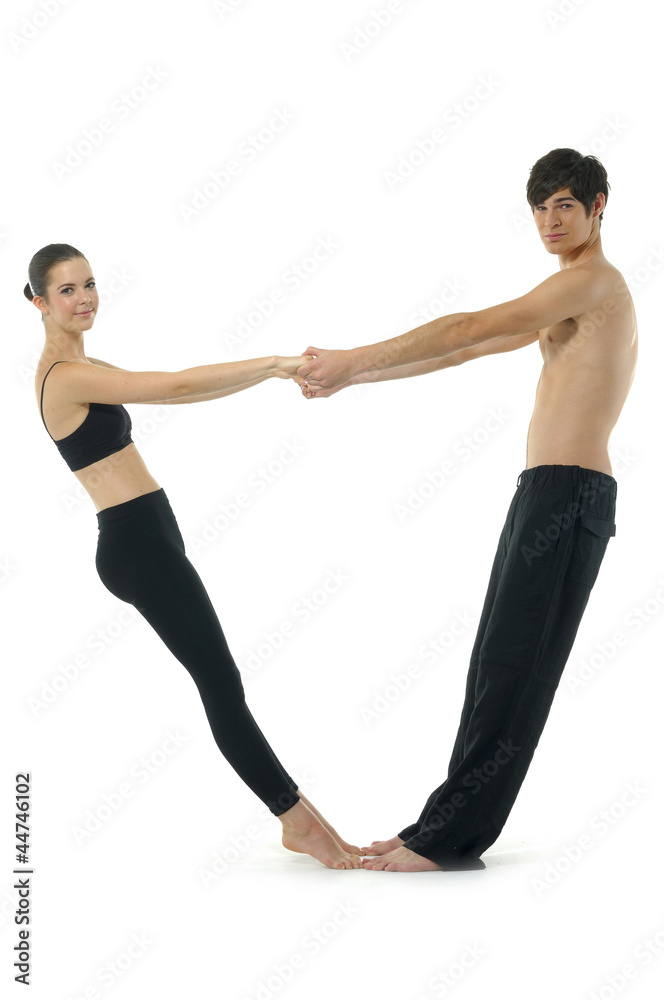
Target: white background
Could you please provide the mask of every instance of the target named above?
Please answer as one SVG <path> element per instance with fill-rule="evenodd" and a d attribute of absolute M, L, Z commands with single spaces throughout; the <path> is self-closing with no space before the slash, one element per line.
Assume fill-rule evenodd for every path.
<path fill-rule="evenodd" d="M 387 2 L 132 3 L 43 1 L 3 4 L 1 267 L 4 363 L 0 372 L 5 476 L 2 494 L 3 748 L 0 929 L 3 980 L 13 980 L 13 791 L 16 772 L 32 772 L 33 998 L 334 998 L 515 997 L 652 997 L 664 973 L 659 840 L 661 833 L 661 446 L 661 37 L 651 3 L 402 1 L 377 23 Z M 607 167 L 611 189 L 602 230 L 604 252 L 630 281 L 640 326 L 637 378 L 610 443 L 618 490 L 617 525 L 534 761 L 485 872 L 446 874 L 337 873 L 280 847 L 279 827 L 218 753 L 193 682 L 142 620 L 133 620 L 95 575 L 95 512 L 45 433 L 35 404 L 33 374 L 42 345 L 40 316 L 22 295 L 31 256 L 48 242 L 70 242 L 89 258 L 104 304 L 85 345 L 91 355 L 134 370 L 163 369 L 371 343 L 398 335 L 442 313 L 482 308 L 521 295 L 556 270 L 541 246 L 524 196 L 529 169 L 540 156 L 559 145 L 597 154 Z M 416 818 L 429 792 L 444 777 L 461 707 L 473 629 L 468 627 L 432 665 L 417 651 L 463 615 L 478 619 L 500 530 L 525 459 L 526 433 L 542 359 L 535 346 L 424 377 L 346 390 L 326 400 L 306 401 L 294 383 L 275 379 L 224 400 L 186 407 L 130 407 L 139 448 L 169 498 L 240 667 L 256 652 L 259 666 L 246 681 L 247 700 L 281 760 L 343 835 L 360 845 L 393 834 Z M 447 136 L 406 181 L 391 187 L 386 176 L 438 126 Z M 394 509 L 447 459 L 456 471 L 405 521 Z M 233 158 L 242 170 L 189 221 L 181 208 Z M 234 348 L 228 335 L 278 288 L 285 300 Z M 277 109 L 293 118 L 249 163 L 242 144 L 268 126 Z M 252 502 L 225 528 L 219 512 L 244 490 Z M 417 663 L 421 674 L 396 698 L 392 680 Z M 81 843 L 75 834 L 96 811 L 106 819 Z M 275 652 L 264 643 L 290 621 L 295 629 Z M 362 713 L 388 690 L 393 699 L 370 721 Z M 310 268 L 297 290 L 284 277 L 296 264 Z M 271 482 L 261 494 L 249 484 L 274 462 Z M 160 750 L 174 730 L 187 739 L 175 753 Z M 336 247 L 314 266 L 311 256 L 320 240 Z M 308 620 L 295 612 L 306 597 L 318 602 Z M 476 444 L 468 461 L 458 451 L 464 434 Z M 333 593 L 322 589 L 333 571 L 345 578 Z M 500 429 L 484 428 L 492 410 L 504 414 Z M 278 465 L 288 443 L 299 455 Z"/>

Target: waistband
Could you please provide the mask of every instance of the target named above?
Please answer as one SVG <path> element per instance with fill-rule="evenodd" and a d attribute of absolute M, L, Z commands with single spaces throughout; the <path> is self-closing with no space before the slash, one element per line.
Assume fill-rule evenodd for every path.
<path fill-rule="evenodd" d="M 522 471 L 517 480 L 517 487 L 546 479 L 562 483 L 567 482 L 573 484 L 589 484 L 599 489 L 603 493 L 607 492 L 615 498 L 617 491 L 617 482 L 614 477 L 600 471 L 586 468 L 575 465 L 539 465 Z"/>
<path fill-rule="evenodd" d="M 170 504 L 163 488 L 141 495 L 120 504 L 114 505 L 97 512 L 97 517 L 99 525 L 118 518 L 132 514 L 142 509 L 154 506 L 168 506 L 170 509 Z"/>

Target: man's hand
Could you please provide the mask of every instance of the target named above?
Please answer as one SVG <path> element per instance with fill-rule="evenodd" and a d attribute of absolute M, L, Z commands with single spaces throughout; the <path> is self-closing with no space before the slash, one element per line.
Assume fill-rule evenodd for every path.
<path fill-rule="evenodd" d="M 355 373 L 352 361 L 352 350 L 327 350 L 308 347 L 304 353 L 315 356 L 313 360 L 309 360 L 297 369 L 297 375 L 306 381 L 310 389 L 314 391 L 318 390 L 340 388 L 348 383 Z"/>
<path fill-rule="evenodd" d="M 348 382 L 330 389 L 317 389 L 311 388 L 305 380 L 295 376 L 294 381 L 300 386 L 303 396 L 308 399 L 317 398 L 326 398 L 340 391 L 347 386 L 354 384 L 352 380 Z"/>

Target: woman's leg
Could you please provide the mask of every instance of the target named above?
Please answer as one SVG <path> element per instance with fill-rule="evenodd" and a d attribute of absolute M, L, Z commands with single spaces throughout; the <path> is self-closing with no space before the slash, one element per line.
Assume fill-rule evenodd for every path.
<path fill-rule="evenodd" d="M 183 539 L 164 493 L 137 498 L 144 503 L 132 501 L 101 513 L 97 566 L 103 584 L 117 597 L 135 606 L 178 660 L 187 668 L 199 691 L 216 743 L 234 770 L 283 823 L 285 846 L 311 854 L 330 867 L 355 867 L 348 855 L 300 798 L 295 783 L 278 760 L 246 705 L 241 679 L 216 614 L 198 574 L 185 555 Z"/>

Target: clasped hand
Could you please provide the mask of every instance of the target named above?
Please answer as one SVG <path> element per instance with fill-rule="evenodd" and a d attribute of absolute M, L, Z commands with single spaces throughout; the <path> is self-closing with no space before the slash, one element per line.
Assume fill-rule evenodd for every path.
<path fill-rule="evenodd" d="M 328 350 L 309 347 L 303 353 L 303 361 L 291 377 L 301 387 L 303 395 L 307 398 L 322 397 L 329 396 L 352 382 L 353 372 L 350 357 L 351 352 L 346 350 Z"/>

